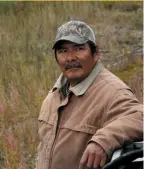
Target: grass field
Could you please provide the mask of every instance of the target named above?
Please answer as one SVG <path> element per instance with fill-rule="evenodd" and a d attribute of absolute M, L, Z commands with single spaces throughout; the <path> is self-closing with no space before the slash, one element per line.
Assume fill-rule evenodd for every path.
<path fill-rule="evenodd" d="M 34 169 L 35 161 L 36 148 L 38 144 L 37 125 L 37 119 L 42 101 L 45 97 L 60 73 L 59 69 L 57 65 L 51 48 L 54 40 L 57 27 L 69 20 L 78 19 L 87 22 L 94 30 L 96 34 L 97 42 L 100 47 L 101 58 L 106 67 L 114 72 L 130 86 L 142 103 L 142 73 L 142 31 L 143 27 L 142 14 L 142 2 L 116 2 L 112 1 L 106 2 L 26 2 L 4 2 L 0 2 L 0 169 Z"/>

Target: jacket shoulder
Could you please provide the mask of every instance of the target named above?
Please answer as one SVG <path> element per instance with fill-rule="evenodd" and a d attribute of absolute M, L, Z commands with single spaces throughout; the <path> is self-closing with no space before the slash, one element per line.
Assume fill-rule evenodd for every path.
<path fill-rule="evenodd" d="M 95 80 L 100 82 L 104 85 L 103 86 L 113 91 L 116 91 L 122 89 L 126 89 L 131 90 L 130 87 L 125 84 L 121 79 L 105 68 L 103 68 L 99 75 L 99 77 Z"/>
<path fill-rule="evenodd" d="M 42 120 L 47 119 L 48 113 L 46 112 L 50 112 L 47 110 L 49 109 L 49 105 L 53 95 L 53 93 L 54 92 L 50 91 L 49 92 L 43 101 L 41 106 L 39 115 L 38 120 Z"/>

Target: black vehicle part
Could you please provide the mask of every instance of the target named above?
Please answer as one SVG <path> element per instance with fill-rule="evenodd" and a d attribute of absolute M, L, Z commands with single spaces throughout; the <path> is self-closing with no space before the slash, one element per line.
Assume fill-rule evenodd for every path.
<path fill-rule="evenodd" d="M 126 153 L 120 157 L 119 157 L 113 161 L 104 166 L 103 169 L 116 169 L 121 166 L 124 165 L 130 164 L 133 160 L 136 160 L 134 159 L 141 157 L 139 158 L 143 157 L 143 149 L 138 149 L 140 150 L 136 150 Z"/>
<path fill-rule="evenodd" d="M 143 142 L 135 142 L 131 144 L 126 146 L 125 148 L 125 146 L 118 150 L 120 151 L 117 154 L 118 157 L 112 158 L 112 160 L 102 168 L 105 169 L 141 169 L 143 165 L 143 158 L 142 160 L 143 154 Z M 114 154 L 116 157 L 115 153 Z M 138 160 L 139 159 L 141 160 Z"/>

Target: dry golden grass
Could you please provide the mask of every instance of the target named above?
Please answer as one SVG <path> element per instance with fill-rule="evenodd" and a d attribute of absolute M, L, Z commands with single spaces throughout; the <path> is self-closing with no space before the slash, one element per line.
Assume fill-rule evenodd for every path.
<path fill-rule="evenodd" d="M 34 162 L 37 144 L 38 144 L 37 127 L 37 119 L 41 103 L 44 98 L 58 76 L 60 72 L 51 49 L 57 27 L 71 19 L 79 19 L 85 21 L 90 24 L 97 34 L 97 42 L 100 46 L 102 60 L 107 65 L 111 67 L 111 64 L 115 64 L 116 61 L 125 59 L 131 51 L 136 47 L 142 48 L 142 2 L 0 2 L 0 169 L 34 169 Z M 137 94 L 141 91 L 137 90 L 142 83 L 141 73 L 140 75 L 140 80 L 135 79 L 128 82 Z M 127 58 L 130 62 L 131 57 Z M 136 95 L 141 98 L 140 94 Z M 134 76 L 135 70 L 132 73 Z M 121 77 L 123 78 L 123 73 Z"/>

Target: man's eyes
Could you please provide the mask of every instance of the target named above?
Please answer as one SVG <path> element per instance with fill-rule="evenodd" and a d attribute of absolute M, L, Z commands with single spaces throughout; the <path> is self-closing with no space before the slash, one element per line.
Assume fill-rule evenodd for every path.
<path fill-rule="evenodd" d="M 85 49 L 84 48 L 84 46 L 78 46 L 75 48 L 77 51 Z"/>
<path fill-rule="evenodd" d="M 58 53 L 64 53 L 68 50 L 64 49 L 60 49 L 59 48 Z"/>
<path fill-rule="evenodd" d="M 72 49 L 76 51 L 84 50 L 84 46 L 77 46 Z M 68 49 L 58 49 L 58 53 L 60 54 L 68 52 Z"/>

